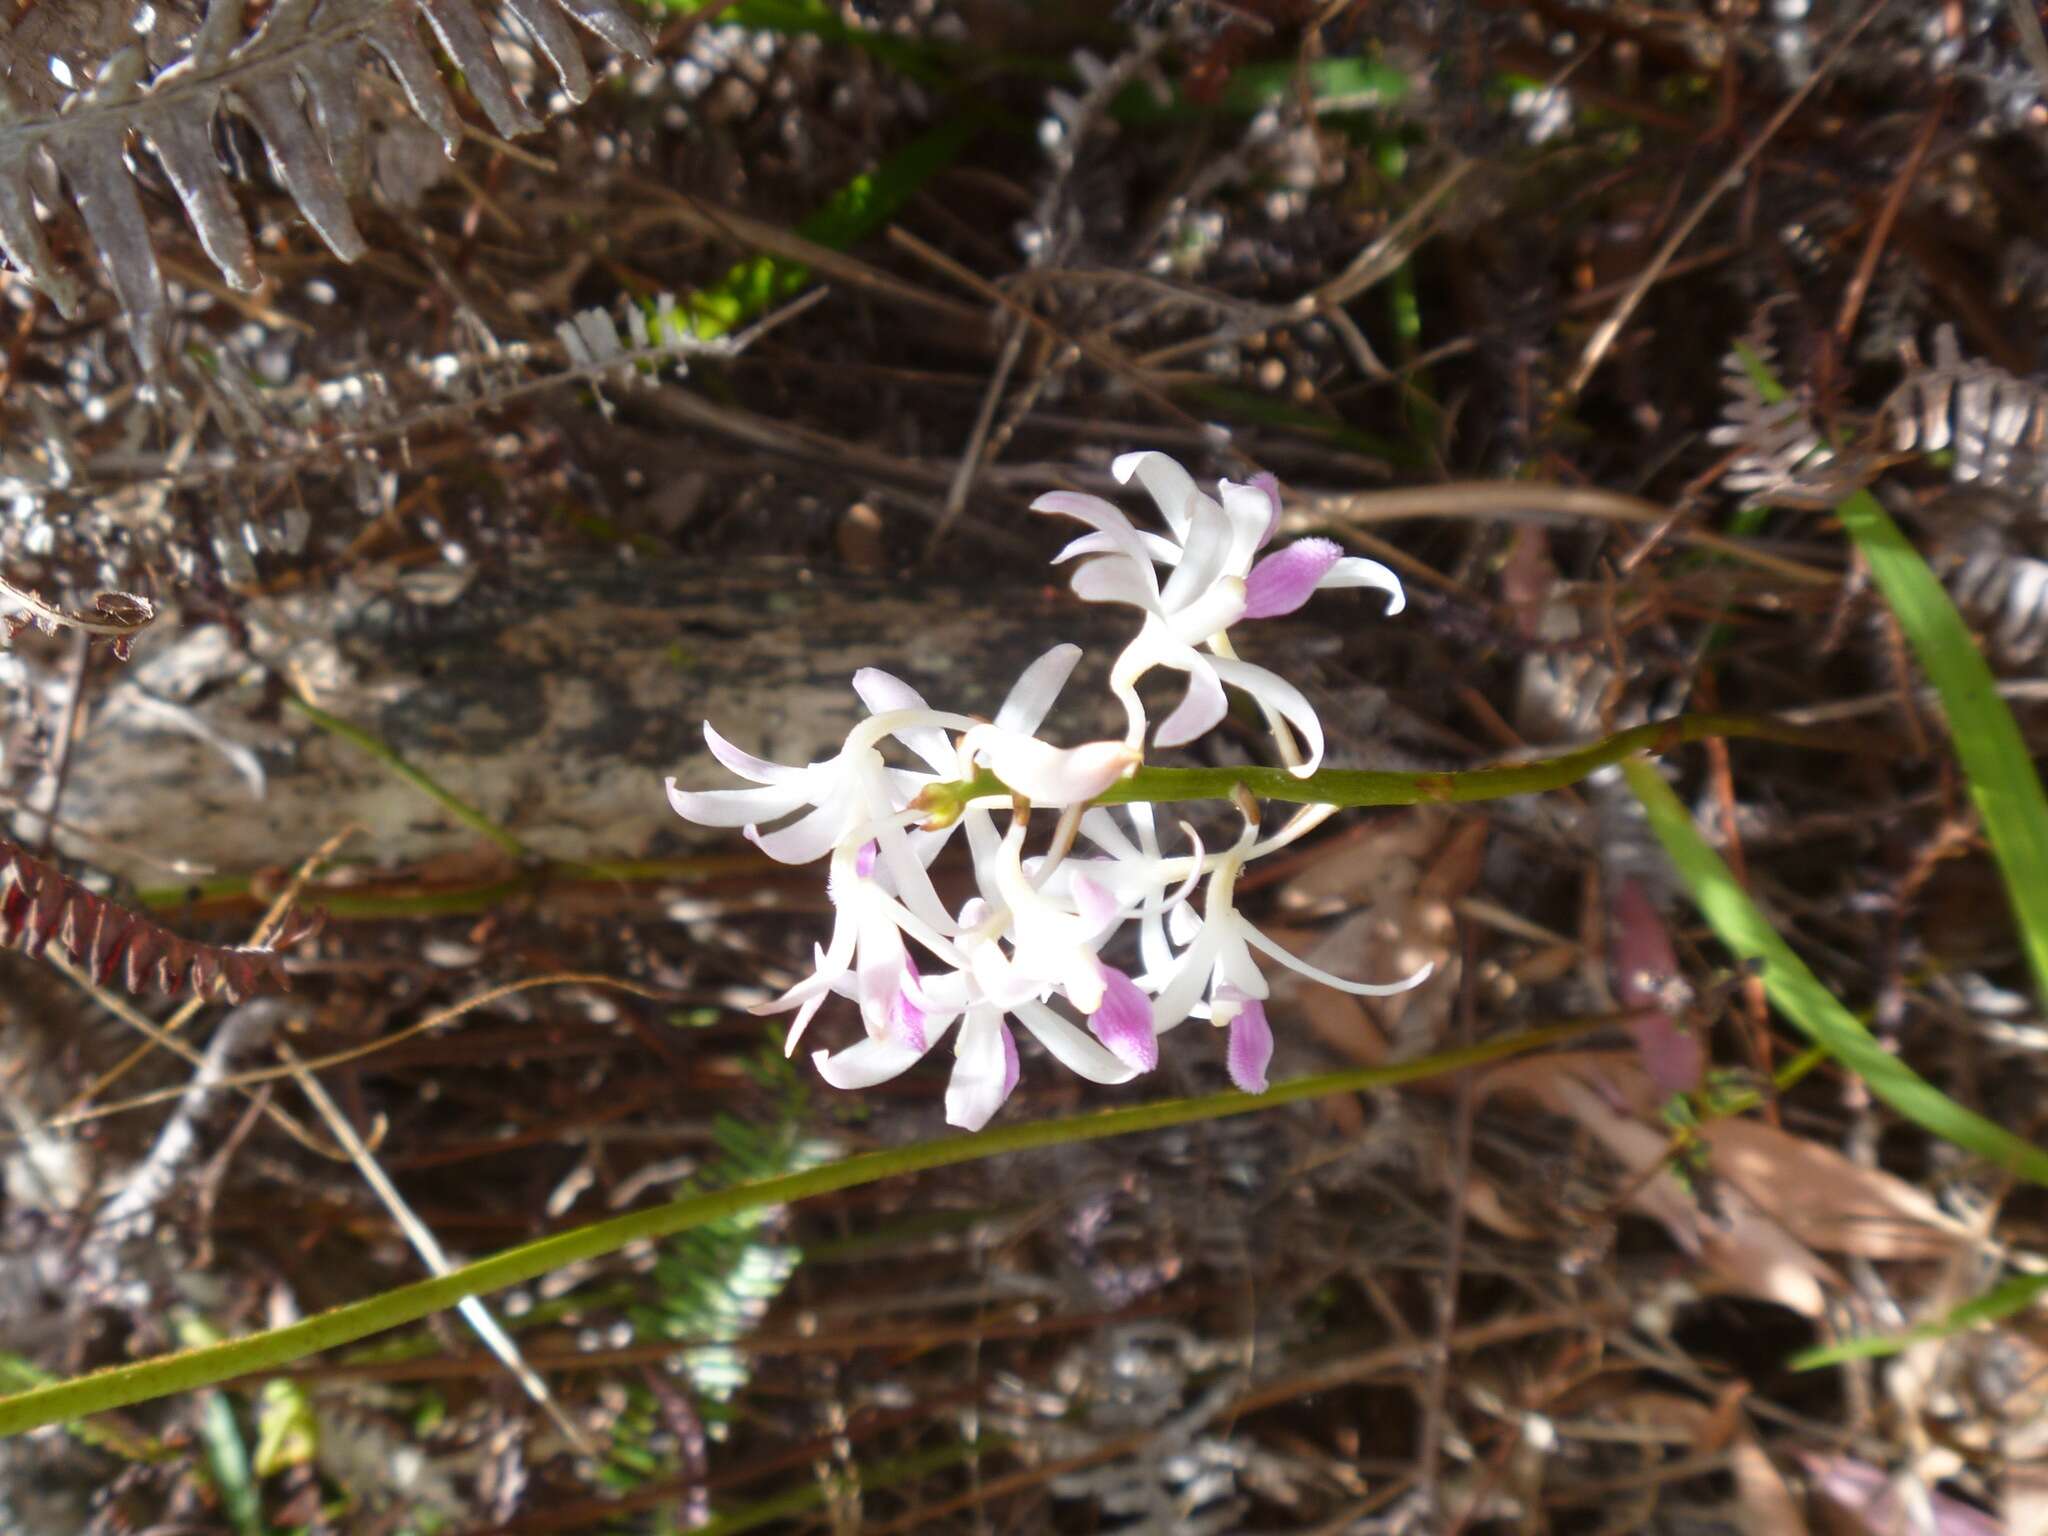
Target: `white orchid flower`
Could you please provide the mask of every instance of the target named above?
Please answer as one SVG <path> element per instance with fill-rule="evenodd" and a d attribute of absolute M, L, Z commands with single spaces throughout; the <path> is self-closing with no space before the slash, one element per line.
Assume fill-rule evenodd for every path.
<path fill-rule="evenodd" d="M 1008 1021 L 1013 1018 L 1069 1070 L 1098 1083 L 1119 1084 L 1136 1075 L 1136 1070 L 1037 998 L 1040 981 L 1017 970 L 1003 953 L 987 904 L 976 898 L 963 907 L 958 920 L 961 968 L 916 981 L 913 991 L 914 1010 L 904 1015 L 903 1028 L 863 1039 L 838 1052 L 815 1052 L 812 1059 L 821 1076 L 835 1088 L 860 1089 L 893 1079 L 917 1063 L 957 1025 L 954 1068 L 946 1099 L 946 1122 L 969 1131 L 981 1129 L 1014 1091 L 1019 1073 L 1017 1049 Z"/>
<path fill-rule="evenodd" d="M 1203 915 L 1197 919 L 1189 906 L 1175 909 L 1169 930 L 1184 947 L 1166 974 L 1152 973 L 1140 980 L 1156 992 L 1153 1006 L 1155 1029 L 1164 1034 L 1189 1017 L 1205 1015 L 1213 1025 L 1231 1029 L 1227 1058 L 1234 1082 L 1247 1091 L 1263 1091 L 1265 1066 L 1271 1055 L 1271 1031 L 1263 1006 L 1271 987 L 1253 956 L 1254 949 L 1285 967 L 1339 991 L 1359 996 L 1391 996 L 1419 987 L 1434 971 L 1429 962 L 1407 977 L 1391 983 L 1358 982 L 1335 976 L 1298 958 L 1258 930 L 1235 908 L 1235 884 L 1255 839 L 1257 827 L 1249 822 L 1237 844 L 1219 856 L 1209 874 Z"/>
<path fill-rule="evenodd" d="M 1291 613 L 1322 587 L 1366 586 L 1389 593 L 1388 614 L 1400 613 L 1406 598 L 1396 573 L 1375 561 L 1346 556 L 1331 540 L 1309 539 L 1256 559 L 1277 528 L 1280 507 L 1277 483 L 1263 474 L 1249 484 L 1219 483 L 1220 500 L 1202 493 L 1180 463 L 1155 451 L 1119 456 L 1111 470 L 1120 484 L 1136 477 L 1151 495 L 1171 531 L 1171 538 L 1138 531 L 1115 505 L 1092 495 L 1054 491 L 1033 502 L 1034 510 L 1073 517 L 1096 530 L 1063 548 L 1054 562 L 1094 555 L 1074 574 L 1073 590 L 1085 600 L 1128 604 L 1146 615 L 1140 633 L 1119 657 L 1111 673 L 1111 689 L 1126 709 L 1129 745 L 1141 747 L 1148 724 L 1134 684 L 1156 666 L 1184 672 L 1190 677 L 1186 697 L 1152 735 L 1159 746 L 1184 745 L 1212 729 L 1226 714 L 1225 686 L 1237 688 L 1302 735 L 1307 756 L 1291 770 L 1304 778 L 1319 768 L 1325 740 L 1316 712 L 1299 690 L 1277 674 L 1234 657 L 1225 634 L 1234 623 Z M 1163 588 L 1153 566 L 1172 570 Z"/>

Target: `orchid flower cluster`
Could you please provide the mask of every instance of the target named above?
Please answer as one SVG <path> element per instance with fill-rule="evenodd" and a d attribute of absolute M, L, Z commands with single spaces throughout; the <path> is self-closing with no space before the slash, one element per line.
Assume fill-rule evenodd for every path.
<path fill-rule="evenodd" d="M 1120 1084 L 1157 1067 L 1161 1037 L 1193 1017 L 1227 1031 L 1226 1070 L 1242 1091 L 1264 1092 L 1273 1043 L 1261 957 L 1353 995 L 1390 995 L 1421 984 L 1429 968 L 1388 984 L 1344 980 L 1300 960 L 1248 923 L 1235 904 L 1241 870 L 1320 823 L 1333 808 L 1309 805 L 1263 841 L 1255 801 L 1237 796 L 1245 824 L 1232 846 L 1211 853 L 1184 821 L 1185 852 L 1167 855 L 1151 803 L 1090 804 L 1142 764 L 1144 745 L 1185 746 L 1223 720 L 1229 688 L 1251 696 L 1265 714 L 1283 761 L 1303 778 L 1320 766 L 1325 738 L 1310 702 L 1283 677 L 1237 658 L 1228 636 L 1233 625 L 1294 612 L 1322 587 L 1371 587 L 1388 594 L 1390 615 L 1405 604 L 1395 573 L 1314 537 L 1262 554 L 1277 532 L 1281 499 L 1270 475 L 1205 494 L 1178 462 L 1152 451 L 1116 460 L 1117 482 L 1137 480 L 1157 504 L 1166 532 L 1143 531 L 1104 498 L 1061 491 L 1040 497 L 1033 510 L 1077 520 L 1089 530 L 1055 556 L 1055 565 L 1078 560 L 1071 587 L 1082 599 L 1137 608 L 1142 627 L 1113 665 L 1108 685 L 1128 718 L 1125 738 L 1058 748 L 1037 735 L 1082 653 L 1057 644 L 1025 669 L 992 722 L 934 709 L 905 681 L 871 668 L 851 681 L 868 712 L 833 758 L 799 767 L 763 761 L 703 726 L 712 756 L 753 788 L 691 791 L 667 781 L 674 810 L 696 824 L 735 827 L 772 859 L 798 865 L 826 859 L 833 927 L 808 976 L 755 1011 L 793 1014 L 785 1047 L 792 1054 L 822 1005 L 836 995 L 856 1003 L 865 1032 L 846 1047 L 812 1054 L 821 1076 L 838 1089 L 861 1089 L 896 1078 L 952 1037 L 947 1122 L 971 1130 L 984 1126 L 1018 1085 L 1017 1026 L 1065 1067 L 1097 1083 Z M 956 834 L 965 835 L 976 893 L 955 911 L 942 900 L 930 870 Z M 1185 697 L 1154 729 L 1136 687 L 1157 668 L 1186 675 Z M 937 809 L 941 786 L 959 786 L 986 769 L 1008 792 Z M 1031 809 L 1060 812 L 1049 847 L 1026 853 Z M 1135 963 L 1104 960 L 1124 953 L 1135 929 Z"/>

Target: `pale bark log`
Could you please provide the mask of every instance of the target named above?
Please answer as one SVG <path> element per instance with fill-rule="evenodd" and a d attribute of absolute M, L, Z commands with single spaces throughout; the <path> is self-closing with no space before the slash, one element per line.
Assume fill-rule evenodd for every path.
<path fill-rule="evenodd" d="M 772 760 L 801 763 L 829 753 L 862 711 L 848 683 L 856 667 L 881 666 L 915 684 L 935 706 L 988 714 L 1029 659 L 1063 639 L 1087 645 L 1095 677 L 1135 626 L 1136 614 L 1079 604 L 1058 584 L 992 579 L 986 587 L 810 575 L 788 562 L 583 566 L 477 574 L 453 600 L 434 600 L 413 586 L 250 601 L 245 644 L 217 625 L 185 626 L 171 614 L 138 643 L 136 660 L 94 704 L 73 751 L 57 848 L 143 885 L 176 883 L 165 860 L 199 871 L 246 872 L 296 862 L 349 823 L 364 827 L 347 852 L 383 863 L 411 863 L 480 846 L 480 839 L 375 758 L 278 703 L 286 688 L 376 735 L 414 766 L 544 855 L 569 860 L 640 857 L 728 843 L 733 835 L 687 828 L 667 806 L 661 780 L 672 773 L 694 788 L 736 783 L 706 755 L 700 727 L 708 717 L 733 741 Z M 1121 734 L 1121 717 L 1081 703 L 1103 697 L 1085 668 L 1047 734 L 1071 741 Z M 221 742 L 252 749 L 266 780 L 261 798 Z M 41 832 L 34 817 L 19 816 L 25 836 Z"/>

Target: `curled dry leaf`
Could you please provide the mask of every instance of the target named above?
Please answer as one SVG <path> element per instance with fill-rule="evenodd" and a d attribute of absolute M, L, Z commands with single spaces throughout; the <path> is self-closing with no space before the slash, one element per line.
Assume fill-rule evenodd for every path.
<path fill-rule="evenodd" d="M 4 625 L 10 638 L 31 625 L 51 634 L 64 627 L 111 639 L 116 655 L 125 661 L 133 636 L 156 619 L 156 608 L 148 599 L 131 593 L 105 592 L 96 596 L 94 614 L 71 613 L 45 602 L 37 593 L 17 586 L 0 576 L 0 625 Z"/>
<path fill-rule="evenodd" d="M 37 957 L 53 942 L 101 986 L 117 978 L 132 992 L 156 991 L 174 995 L 188 989 L 202 998 L 217 989 L 232 1003 L 258 992 L 290 989 L 279 951 L 309 936 L 318 918 L 287 920 L 272 945 L 261 948 L 215 946 L 189 940 L 87 888 L 5 840 L 0 840 L 0 944 Z"/>

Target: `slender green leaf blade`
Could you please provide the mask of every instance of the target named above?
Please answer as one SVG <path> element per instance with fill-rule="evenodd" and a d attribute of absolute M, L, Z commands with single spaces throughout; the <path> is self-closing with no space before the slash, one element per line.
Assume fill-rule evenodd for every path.
<path fill-rule="evenodd" d="M 1837 516 L 1869 566 L 1874 583 L 1889 604 L 1937 692 L 1986 834 L 2005 880 L 2038 997 L 2048 1004 L 2048 798 L 2017 724 L 1963 618 L 1933 571 L 1871 493 L 1859 490 L 1836 508 Z M 1735 346 L 1741 366 L 1766 402 L 1776 403 L 1788 395 L 1762 356 L 1740 341 Z"/>
<path fill-rule="evenodd" d="M 1887 600 L 1937 692 L 1986 835 L 2003 874 L 2038 997 L 2048 1003 L 2048 799 L 2020 730 L 1967 626 L 1935 574 L 1872 495 L 1860 491 L 1836 508 L 1838 517 L 1868 563 L 1874 583 Z"/>
<path fill-rule="evenodd" d="M 1980 1324 L 1999 1321 L 2028 1308 L 2048 1289 L 2048 1274 L 2028 1274 L 2011 1277 L 1989 1291 L 1957 1305 L 1940 1318 L 1893 1335 L 1859 1337 L 1805 1350 L 1793 1356 L 1789 1363 L 1795 1370 L 1808 1370 L 1856 1360 L 1886 1357 L 1918 1344 L 1945 1339 Z"/>
<path fill-rule="evenodd" d="M 1761 965 L 1761 979 L 1774 1006 L 1791 1023 L 1865 1081 L 1872 1093 L 1908 1120 L 2022 1178 L 2048 1186 L 2048 1154 L 1951 1099 L 1892 1054 L 1818 981 L 1749 898 L 1721 858 L 1699 834 L 1690 815 L 1650 762 L 1640 758 L 1621 765 L 1658 838 L 1716 935 L 1738 958 Z"/>

